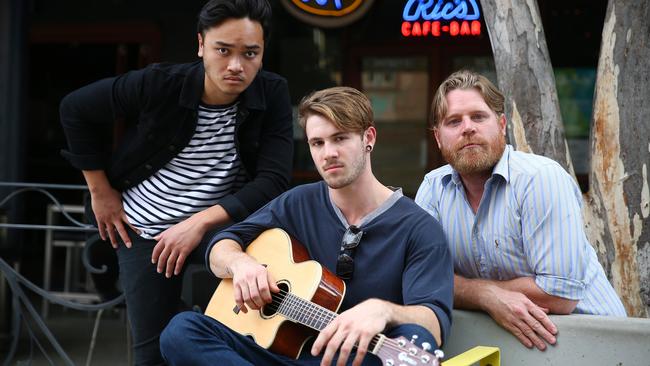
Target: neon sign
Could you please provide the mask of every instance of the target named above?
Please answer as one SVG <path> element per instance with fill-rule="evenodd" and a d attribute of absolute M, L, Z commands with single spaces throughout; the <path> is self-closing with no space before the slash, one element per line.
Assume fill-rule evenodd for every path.
<path fill-rule="evenodd" d="M 321 27 L 342 27 L 355 21 L 365 15 L 372 5 L 375 0 L 281 0 L 281 4 L 287 9 L 287 11 L 297 18 L 309 24 Z"/>
<path fill-rule="evenodd" d="M 363 0 L 351 0 L 346 1 L 342 0 L 291 0 L 296 6 L 304 11 L 315 15 L 324 16 L 333 16 L 335 17 L 344 15 L 352 12 L 360 6 Z"/>
<path fill-rule="evenodd" d="M 430 36 L 439 37 L 445 34 L 452 36 L 477 36 L 481 34 L 480 12 L 476 0 L 408 0 L 404 7 L 402 16 L 403 20 L 401 28 L 402 35 L 406 37 L 413 37 Z"/>

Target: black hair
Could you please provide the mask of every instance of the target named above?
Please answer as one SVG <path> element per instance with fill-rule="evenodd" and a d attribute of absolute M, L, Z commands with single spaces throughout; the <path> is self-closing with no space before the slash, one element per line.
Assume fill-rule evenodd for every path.
<path fill-rule="evenodd" d="M 198 15 L 197 30 L 204 37 L 207 30 L 212 27 L 217 26 L 229 19 L 239 19 L 248 18 L 261 24 L 263 31 L 264 40 L 267 41 L 270 34 L 272 10 L 270 5 L 267 0 L 209 0 L 203 7 Z"/>

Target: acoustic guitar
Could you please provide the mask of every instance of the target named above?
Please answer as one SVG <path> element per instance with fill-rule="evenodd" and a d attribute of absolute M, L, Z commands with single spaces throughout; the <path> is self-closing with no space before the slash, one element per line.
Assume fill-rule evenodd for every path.
<path fill-rule="evenodd" d="M 272 295 L 273 301 L 259 310 L 249 310 L 246 314 L 235 305 L 232 279 L 222 280 L 212 297 L 206 310 L 206 314 L 244 336 L 251 336 L 257 344 L 276 353 L 295 358 L 299 356 L 307 340 L 315 335 L 335 319 L 345 293 L 345 283 L 320 264 L 310 259 L 305 248 L 283 230 L 275 228 L 266 230 L 248 246 L 246 253 L 253 257 L 260 263 L 264 264 L 276 280 L 281 292 Z M 424 343 L 422 349 L 413 344 L 417 336 L 413 337 L 410 341 L 404 337 L 389 338 L 381 333 L 374 337 L 369 346 L 369 351 L 379 357 L 384 365 L 390 366 L 405 365 L 438 365 L 443 352 L 436 350 L 433 355 L 429 353 L 431 345 Z"/>

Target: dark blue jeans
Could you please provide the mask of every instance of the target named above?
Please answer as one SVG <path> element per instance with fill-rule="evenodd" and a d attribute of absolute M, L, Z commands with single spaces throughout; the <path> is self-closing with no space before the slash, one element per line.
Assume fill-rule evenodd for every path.
<path fill-rule="evenodd" d="M 306 346 L 298 360 L 275 354 L 259 346 L 249 337 L 243 336 L 208 316 L 194 312 L 184 312 L 175 316 L 161 335 L 160 343 L 163 356 L 170 366 L 192 365 L 197 366 L 207 365 L 234 366 L 261 365 L 319 365 L 321 360 L 320 356 L 315 357 L 310 355 L 310 348 Z M 404 336 L 410 339 L 413 334 L 418 336 L 416 344 L 420 346 L 422 342 L 429 342 L 435 349 L 436 345 L 434 337 L 423 327 L 413 324 L 405 324 L 392 329 L 385 334 L 391 338 Z M 375 356 L 368 353 L 363 362 L 364 366 L 381 365 L 381 361 Z M 348 366 L 352 363 L 354 355 L 350 355 Z"/>
<path fill-rule="evenodd" d="M 142 238 L 127 228 L 132 242 L 132 248 L 126 248 L 122 242 L 117 251 L 120 274 L 120 283 L 125 294 L 126 306 L 132 334 L 135 365 L 165 365 L 164 361 L 160 353 L 159 338 L 162 331 L 175 314 L 182 310 L 181 295 L 183 274 L 166 278 L 164 274 L 157 273 L 155 265 L 151 263 L 151 257 L 156 241 Z M 206 247 L 214 232 L 210 232 L 206 235 L 201 243 L 187 259 L 184 265 L 184 269 L 191 263 L 198 263 L 204 265 Z"/>

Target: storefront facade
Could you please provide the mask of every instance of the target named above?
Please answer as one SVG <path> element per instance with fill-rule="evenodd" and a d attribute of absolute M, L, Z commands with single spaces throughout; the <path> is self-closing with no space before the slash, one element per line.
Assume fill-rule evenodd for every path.
<path fill-rule="evenodd" d="M 452 72 L 461 68 L 470 68 L 496 80 L 488 32 L 478 0 L 273 0 L 273 30 L 266 49 L 263 67 L 287 77 L 294 106 L 310 91 L 338 85 L 349 85 L 360 89 L 372 99 L 380 143 L 373 155 L 373 169 L 384 184 L 403 187 L 406 195 L 413 195 L 425 173 L 443 163 L 430 131 L 429 111 L 432 94 L 439 83 Z M 195 18 L 204 0 L 177 1 L 167 0 L 130 2 L 125 0 L 87 2 L 82 0 L 69 0 L 65 4 L 34 0 L 24 7 L 15 23 L 25 25 L 27 36 L 15 38 L 24 40 L 23 48 L 12 46 L 12 55 L 25 60 L 5 71 L 13 75 L 22 75 L 22 104 L 26 107 L 6 124 L 21 127 L 19 136 L 9 139 L 10 144 L 21 140 L 20 173 L 11 179 L 55 183 L 83 183 L 81 174 L 70 167 L 57 153 L 66 144 L 58 120 L 58 104 L 65 94 L 93 80 L 115 75 L 159 61 L 184 62 L 196 60 Z M 562 4 L 544 0 L 538 3 L 556 76 L 562 109 L 571 148 L 577 146 L 574 155 L 579 156 L 587 142 L 594 76 L 606 1 L 573 0 Z M 319 179 L 297 124 L 294 185 Z M 576 166 L 579 173 L 586 171 L 587 155 Z M 15 99 L 15 91 L 7 91 L 5 95 Z"/>
<path fill-rule="evenodd" d="M 495 81 L 494 66 L 489 41 L 478 2 L 474 0 L 427 2 L 409 0 L 391 1 L 367 1 L 363 7 L 359 1 L 321 1 L 281 0 L 282 6 L 275 6 L 274 33 L 267 56 L 277 71 L 289 79 L 294 103 L 311 90 L 338 85 L 352 86 L 362 90 L 372 100 L 379 141 L 373 155 L 373 170 L 382 182 L 389 185 L 402 187 L 407 195 L 413 196 L 425 173 L 443 163 L 430 131 L 429 111 L 433 92 L 442 79 L 457 69 L 469 68 L 486 74 Z M 306 145 L 297 143 L 296 179 L 314 178 Z"/>

